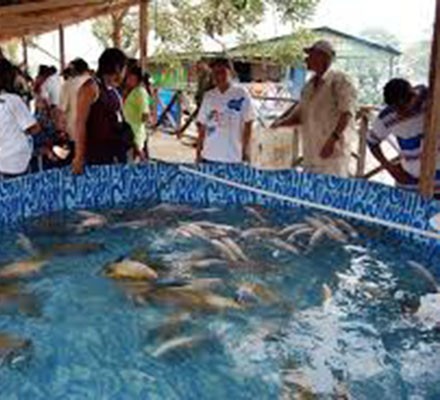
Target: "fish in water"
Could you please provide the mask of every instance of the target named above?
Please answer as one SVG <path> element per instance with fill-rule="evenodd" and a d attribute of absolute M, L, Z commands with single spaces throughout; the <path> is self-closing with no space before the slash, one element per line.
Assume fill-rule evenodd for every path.
<path fill-rule="evenodd" d="M 323 304 L 326 305 L 332 299 L 333 295 L 331 288 L 326 284 L 324 283 L 322 286 L 322 292 Z"/>
<path fill-rule="evenodd" d="M 21 285 L 9 283 L 10 284 L 0 284 L 0 310 L 18 310 L 19 312 L 28 316 L 36 317 L 41 315 L 41 311 L 36 297 L 26 291 Z"/>
<path fill-rule="evenodd" d="M 184 336 L 180 337 L 174 338 L 160 345 L 157 349 L 152 352 L 152 356 L 156 358 L 160 358 L 171 352 L 178 351 L 184 349 L 189 349 L 202 342 L 206 338 L 202 336 Z"/>
<path fill-rule="evenodd" d="M 147 265 L 140 262 L 128 259 L 124 259 L 124 260 L 114 263 L 108 266 L 106 270 L 106 275 L 111 278 L 116 279 L 143 280 L 154 280 L 158 278 L 157 272 Z"/>
<path fill-rule="evenodd" d="M 232 262 L 237 262 L 239 261 L 239 257 L 223 242 L 219 240 L 215 239 L 210 242 L 214 248 L 215 248 L 228 260 Z"/>
<path fill-rule="evenodd" d="M 77 254 L 92 253 L 103 249 L 104 245 L 100 243 L 56 243 L 42 249 L 42 253 L 48 255 L 62 256 L 66 255 Z"/>
<path fill-rule="evenodd" d="M 255 206 L 245 206 L 244 208 L 246 212 L 247 212 L 251 215 L 259 222 L 263 224 L 267 224 L 268 221 L 266 219 L 261 213 Z"/>
<path fill-rule="evenodd" d="M 186 311 L 180 311 L 175 313 L 174 313 L 167 317 L 164 322 L 159 325 L 148 330 L 148 337 L 152 340 L 157 340 L 158 338 L 162 341 L 169 340 L 176 337 L 176 336 L 181 335 L 186 326 L 190 325 L 191 326 L 194 321 L 194 318 L 192 318 L 192 314 Z"/>
<path fill-rule="evenodd" d="M 308 246 L 311 247 L 313 247 L 326 236 L 328 232 L 327 227 L 324 226 L 316 230 L 312 235 L 309 240 Z"/>
<path fill-rule="evenodd" d="M 234 300 L 213 293 L 208 291 L 191 289 L 191 287 L 181 286 L 183 287 L 172 287 L 160 288 L 150 293 L 149 297 L 157 303 L 173 305 L 191 311 L 204 311 L 211 312 L 224 311 L 230 309 L 241 309 L 240 304 Z"/>
<path fill-rule="evenodd" d="M 410 267 L 412 267 L 417 274 L 426 281 L 429 287 L 431 292 L 436 293 L 439 291 L 439 288 L 436 280 L 432 273 L 425 267 L 422 265 L 414 261 L 411 260 L 407 261 L 407 262 Z"/>
<path fill-rule="evenodd" d="M 191 268 L 198 269 L 203 269 L 212 267 L 217 266 L 223 266 L 227 264 L 226 261 L 218 258 L 206 258 L 208 259 L 204 259 L 193 261 L 188 260 L 188 263 Z"/>
<path fill-rule="evenodd" d="M 210 290 L 223 284 L 223 280 L 219 278 L 195 278 L 197 279 L 192 279 L 187 282 L 185 286 L 187 288 L 198 291 L 199 290 L 203 291 L 208 290 Z"/>
<path fill-rule="evenodd" d="M 278 235 L 282 237 L 285 236 L 289 235 L 292 233 L 304 228 L 308 228 L 309 226 L 308 224 L 304 223 L 295 223 L 284 228 L 278 232 Z"/>
<path fill-rule="evenodd" d="M 336 241 L 344 244 L 348 242 L 348 237 L 337 227 L 333 225 L 330 225 L 326 226 L 326 232 L 328 237 Z"/>
<path fill-rule="evenodd" d="M 24 339 L 14 335 L 8 333 L 4 333 L 0 332 L 0 366 L 9 363 L 14 364 L 16 358 L 20 357 L 20 353 L 30 348 L 32 344 L 30 340 Z"/>
<path fill-rule="evenodd" d="M 273 236 L 277 234 L 277 231 L 272 228 L 263 227 L 259 228 L 251 228 L 246 230 L 241 233 L 241 238 L 246 239 L 256 237 L 264 237 Z"/>
<path fill-rule="evenodd" d="M 196 225 L 201 227 L 204 228 L 227 232 L 230 233 L 238 233 L 239 231 L 238 229 L 230 225 L 213 223 L 208 221 L 196 221 L 198 222 L 193 222 L 192 225 Z"/>
<path fill-rule="evenodd" d="M 228 237 L 224 237 L 219 240 L 224 243 L 224 245 L 228 247 L 232 253 L 233 253 L 239 258 L 237 259 L 245 262 L 247 262 L 251 261 L 249 259 L 237 243 L 235 243 L 232 239 Z"/>
<path fill-rule="evenodd" d="M 84 210 L 77 211 L 78 215 L 84 218 L 77 226 L 76 229 L 79 234 L 89 229 L 93 229 L 100 228 L 107 225 L 108 221 L 106 217 L 100 214 L 99 214 Z"/>
<path fill-rule="evenodd" d="M 305 217 L 305 221 L 312 227 L 316 229 L 319 229 L 326 226 L 327 224 L 316 217 Z"/>
<path fill-rule="evenodd" d="M 46 259 L 33 259 L 14 262 L 5 266 L 0 268 L 0 279 L 14 279 L 27 277 L 35 274 L 41 270 L 47 263 Z"/>
<path fill-rule="evenodd" d="M 300 228 L 298 230 L 294 231 L 288 236 L 287 241 L 290 242 L 294 242 L 298 239 L 297 238 L 303 235 L 312 235 L 315 230 L 315 228 L 308 226 Z"/>
<path fill-rule="evenodd" d="M 38 253 L 31 240 L 26 235 L 22 233 L 18 233 L 17 236 L 17 240 L 16 242 L 19 247 L 29 254 L 34 256 Z"/>
<path fill-rule="evenodd" d="M 257 303 L 261 301 L 266 304 L 273 303 L 277 302 L 280 298 L 270 290 L 264 286 L 260 284 L 256 283 L 251 283 L 247 282 L 240 285 L 237 291 L 237 301 L 240 303 L 257 302 Z"/>
<path fill-rule="evenodd" d="M 271 238 L 269 241 L 271 244 L 281 250 L 297 255 L 301 254 L 300 253 L 299 249 L 293 245 L 282 240 L 278 238 Z"/>
<path fill-rule="evenodd" d="M 343 230 L 353 238 L 355 238 L 359 237 L 359 233 L 348 223 L 342 219 L 340 218 L 335 218 L 335 222 L 339 225 L 339 227 Z"/>

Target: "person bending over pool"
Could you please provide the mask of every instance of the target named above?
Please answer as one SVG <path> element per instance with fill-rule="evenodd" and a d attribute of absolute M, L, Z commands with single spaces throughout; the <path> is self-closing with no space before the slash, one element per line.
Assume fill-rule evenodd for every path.
<path fill-rule="evenodd" d="M 82 85 L 78 93 L 75 132 L 75 155 L 72 166 L 74 174 L 81 174 L 85 164 L 94 165 L 111 164 L 116 161 L 126 162 L 127 149 L 121 128 L 123 127 L 122 100 L 119 90 L 124 79 L 126 68 L 127 58 L 121 50 L 114 48 L 109 48 L 102 53 L 98 62 L 98 70 L 95 78 L 88 81 Z"/>
<path fill-rule="evenodd" d="M 414 87 L 404 79 L 396 78 L 388 82 L 384 88 L 384 97 L 385 107 L 374 121 L 368 134 L 367 139 L 371 152 L 380 163 L 392 176 L 399 187 L 410 190 L 418 190 L 423 144 L 425 114 L 427 107 L 428 89 L 424 86 L 418 86 Z M 380 146 L 381 142 L 390 135 L 395 135 L 400 151 L 400 162 L 394 163 L 387 159 Z M 437 156 L 437 168 L 435 179 L 435 197 L 440 198 L 440 157 Z"/>
<path fill-rule="evenodd" d="M 206 92 L 203 98 L 197 120 L 198 124 L 198 140 L 196 152 L 196 162 L 207 161 L 234 163 L 249 161 L 249 145 L 252 132 L 252 124 L 255 118 L 255 113 L 251 98 L 246 89 L 231 82 L 231 66 L 228 60 L 220 58 L 215 60 L 211 63 L 212 72 L 215 88 Z"/>

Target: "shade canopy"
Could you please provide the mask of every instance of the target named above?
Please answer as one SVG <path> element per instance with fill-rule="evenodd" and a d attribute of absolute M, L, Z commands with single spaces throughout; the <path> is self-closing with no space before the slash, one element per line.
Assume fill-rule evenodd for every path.
<path fill-rule="evenodd" d="M 139 0 L 28 0 L 0 0 L 0 41 L 5 41 L 10 39 L 23 37 L 29 35 L 36 35 L 55 30 L 61 25 L 67 26 L 73 24 L 102 15 L 109 14 L 136 4 L 139 4 Z"/>

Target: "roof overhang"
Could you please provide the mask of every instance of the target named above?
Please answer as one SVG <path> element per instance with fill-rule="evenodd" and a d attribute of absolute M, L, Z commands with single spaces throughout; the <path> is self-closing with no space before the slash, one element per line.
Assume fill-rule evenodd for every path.
<path fill-rule="evenodd" d="M 88 19 L 94 18 L 99 16 L 116 12 L 139 3 L 139 0 L 28 0 L 23 0 L 18 3 L 0 6 L 0 41 L 5 41 L 11 39 L 24 37 L 30 35 L 36 35 L 56 30 L 60 25 L 65 26 L 78 23 Z"/>

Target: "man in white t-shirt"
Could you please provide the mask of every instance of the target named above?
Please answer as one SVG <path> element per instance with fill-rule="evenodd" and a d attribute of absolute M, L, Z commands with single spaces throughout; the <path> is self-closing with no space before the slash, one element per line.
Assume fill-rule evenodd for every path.
<path fill-rule="evenodd" d="M 207 161 L 237 163 L 248 161 L 248 149 L 252 132 L 252 124 L 255 118 L 255 112 L 252 104 L 252 100 L 247 90 L 231 82 L 231 67 L 229 61 L 225 59 L 217 59 L 211 65 L 215 88 L 205 93 L 197 119 L 199 135 L 196 154 L 196 162 Z"/>

